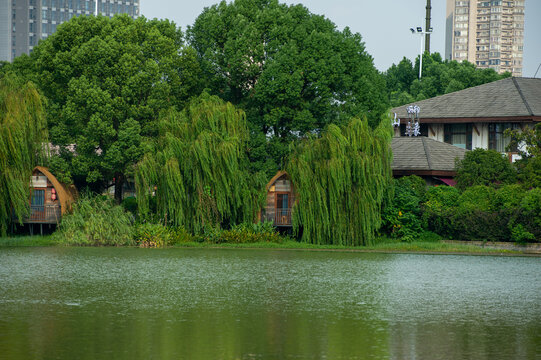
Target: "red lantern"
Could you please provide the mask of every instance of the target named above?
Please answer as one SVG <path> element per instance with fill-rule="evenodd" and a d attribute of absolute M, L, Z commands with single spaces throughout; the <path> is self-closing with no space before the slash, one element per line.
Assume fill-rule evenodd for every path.
<path fill-rule="evenodd" d="M 56 191 L 53 187 L 51 190 L 51 200 L 54 200 L 52 201 L 56 200 Z"/>

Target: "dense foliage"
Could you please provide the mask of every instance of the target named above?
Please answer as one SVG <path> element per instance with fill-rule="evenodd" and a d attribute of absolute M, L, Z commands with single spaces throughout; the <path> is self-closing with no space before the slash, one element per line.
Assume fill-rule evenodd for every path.
<path fill-rule="evenodd" d="M 391 201 L 386 204 L 382 213 L 382 231 L 387 232 L 392 238 L 399 238 L 403 241 L 412 241 L 419 237 L 423 230 L 421 216 L 421 203 L 426 192 L 426 182 L 418 176 L 413 175 L 411 176 L 403 177 L 393 180 L 392 184 L 394 196 Z"/>
<path fill-rule="evenodd" d="M 383 79 L 375 68 L 359 34 L 352 34 L 348 28 L 338 31 L 333 23 L 322 16 L 312 14 L 305 6 L 280 4 L 277 0 L 236 0 L 230 3 L 224 1 L 205 9 L 188 31 L 189 43 L 195 48 L 200 59 L 206 85 L 215 94 L 245 110 L 252 133 L 250 157 L 254 168 L 267 170 L 267 175 L 272 175 L 280 165 L 282 157 L 287 156 L 289 141 L 308 132 L 320 132 L 327 124 L 347 122 L 351 116 L 368 115 L 371 125 L 376 125 L 388 107 Z"/>
<path fill-rule="evenodd" d="M 405 58 L 398 64 L 393 64 L 385 73 L 387 92 L 390 97 L 390 102 L 393 107 L 441 95 L 509 77 L 511 74 L 508 73 L 501 75 L 492 69 L 477 69 L 475 65 L 466 61 L 462 62 L 443 60 L 439 53 L 430 54 L 424 53 L 423 58 L 422 81 L 418 80 L 419 68 L 419 58 L 417 58 L 414 65 L 409 59 Z"/>
<path fill-rule="evenodd" d="M 462 192 L 457 188 L 448 186 L 436 186 L 422 189 L 421 179 L 415 176 L 401 178 L 393 182 L 395 195 L 383 211 L 384 232 L 403 241 L 411 241 L 430 231 L 447 239 L 489 241 L 511 241 L 522 242 L 541 241 L 541 189 L 537 188 L 529 190 L 519 184 L 505 185 L 498 187 L 479 185 L 468 187 Z"/>
<path fill-rule="evenodd" d="M 507 130 L 506 135 L 510 136 L 511 140 L 508 149 L 509 151 L 517 149 L 521 159 L 514 163 L 518 170 L 517 179 L 527 188 L 541 188 L 541 123 L 538 123 L 534 128 L 525 127 L 522 131 L 515 130 L 511 131 Z"/>
<path fill-rule="evenodd" d="M 0 75 L 0 235 L 6 235 L 7 226 L 13 214 L 19 221 L 28 213 L 29 205 L 30 191 L 28 182 L 32 173 L 32 169 L 39 163 L 45 149 L 47 135 L 46 122 L 41 98 L 33 84 L 23 82 L 12 74 Z"/>
<path fill-rule="evenodd" d="M 424 216 L 428 228 L 448 238 L 464 240 L 499 241 L 541 241 L 541 189 L 524 190 L 520 185 L 507 185 L 497 189 L 491 187 L 478 185 L 467 189 L 461 194 L 455 188 L 433 188 L 429 189 L 424 207 Z"/>
<path fill-rule="evenodd" d="M 485 185 L 498 186 L 506 184 L 513 184 L 516 180 L 516 171 L 506 156 L 494 150 L 488 150 L 477 148 L 472 151 L 468 151 L 465 155 L 463 159 L 456 162 L 456 169 L 457 175 L 456 177 L 457 187 L 462 190 L 475 185 Z"/>
<path fill-rule="evenodd" d="M 260 206 L 261 194 L 265 178 L 248 172 L 247 146 L 248 132 L 244 112 L 216 97 L 205 93 L 195 100 L 182 112 L 171 111 L 164 119 L 160 126 L 160 135 L 152 145 L 152 149 L 137 166 L 136 177 L 139 211 L 147 215 L 154 188 L 157 201 L 157 211 L 160 217 L 176 226 L 183 226 L 188 230 L 197 234 L 221 226 L 227 226 L 254 220 Z"/>
<path fill-rule="evenodd" d="M 65 179 L 72 178 L 79 187 L 89 185 L 96 190 L 100 190 L 114 177 L 116 181 L 116 200 L 121 201 L 121 188 L 127 174 L 144 153 L 142 145 L 145 137 L 156 135 L 158 114 L 169 107 L 182 108 L 190 96 L 196 91 L 198 67 L 194 52 L 188 48 L 183 48 L 182 33 L 174 24 L 166 20 L 147 20 L 143 17 L 134 20 L 127 16 L 104 17 L 81 16 L 59 26 L 57 31 L 34 48 L 29 60 L 23 57 L 15 67 L 20 68 L 30 60 L 31 76 L 37 83 L 50 103 L 47 109 L 52 144 L 59 147 L 59 159 L 52 164 L 53 171 Z"/>
<path fill-rule="evenodd" d="M 89 195 L 85 195 L 74 204 L 72 214 L 65 214 L 54 236 L 60 243 L 76 245 L 96 246 L 115 245 L 128 245 L 133 244 L 133 233 L 132 218 L 120 205 L 115 205 L 111 199 L 96 197 Z"/>
<path fill-rule="evenodd" d="M 294 206 L 293 219 L 293 227 L 298 234 L 302 231 L 302 241 L 317 244 L 354 245 L 373 245 L 375 232 L 381 224 L 381 207 L 391 179 L 391 151 L 390 147 L 391 133 L 389 122 L 385 120 L 373 131 L 365 120 L 354 118 L 345 126 L 329 125 L 319 138 L 311 137 L 299 142 L 293 146 L 287 168 L 297 192 L 298 203 Z"/>

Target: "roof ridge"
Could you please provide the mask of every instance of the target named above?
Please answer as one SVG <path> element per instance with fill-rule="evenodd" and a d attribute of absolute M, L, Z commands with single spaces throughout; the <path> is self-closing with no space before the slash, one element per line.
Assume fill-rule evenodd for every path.
<path fill-rule="evenodd" d="M 428 164 L 429 169 L 433 169 L 431 156 L 430 154 L 430 150 L 429 152 L 427 146 L 425 139 L 426 141 L 427 137 L 421 137 L 421 138 L 423 145 L 424 149 Z"/>
<path fill-rule="evenodd" d="M 414 101 L 410 103 L 397 106 L 391 109 L 398 109 L 396 108 L 406 107 L 406 108 L 410 105 L 412 105 L 420 103 L 428 100 L 432 100 L 437 99 L 442 97 L 446 97 L 449 95 L 454 95 L 454 94 L 468 90 L 472 91 L 480 87 L 483 87 L 490 84 L 494 84 L 494 83 L 507 81 L 514 80 L 514 77 L 508 77 L 506 78 L 500 79 L 470 87 L 464 89 L 458 90 L 448 93 L 442 94 L 429 98 L 417 101 Z"/>
<path fill-rule="evenodd" d="M 519 85 L 518 84 L 517 79 L 516 77 L 512 77 L 513 84 L 514 84 L 520 96 L 523 101 L 530 116 L 534 116 L 534 114 L 525 97 Z"/>

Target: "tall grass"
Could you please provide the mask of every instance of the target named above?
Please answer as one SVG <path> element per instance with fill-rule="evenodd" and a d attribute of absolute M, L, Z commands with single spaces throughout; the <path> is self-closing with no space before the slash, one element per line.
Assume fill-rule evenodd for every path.
<path fill-rule="evenodd" d="M 121 206 L 115 205 L 111 199 L 100 197 L 94 197 L 89 195 L 85 195 L 74 204 L 72 214 L 64 215 L 57 231 L 53 234 L 53 238 L 60 243 L 75 245 L 102 246 L 113 245 L 111 246 L 129 245 L 133 245 L 133 235 L 132 218 Z"/>

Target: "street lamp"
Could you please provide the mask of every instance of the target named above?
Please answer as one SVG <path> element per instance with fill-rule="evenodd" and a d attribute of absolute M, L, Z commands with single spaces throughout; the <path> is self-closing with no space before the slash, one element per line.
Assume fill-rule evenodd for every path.
<path fill-rule="evenodd" d="M 420 57 L 419 76 L 419 80 L 421 80 L 422 75 L 422 71 L 423 51 L 423 43 L 424 35 L 429 35 L 433 32 L 433 28 L 431 26 L 427 31 L 423 31 L 422 27 L 416 27 L 416 29 L 412 28 L 410 28 L 410 30 L 413 34 L 417 33 L 417 34 L 421 35 L 421 44 Z"/>

